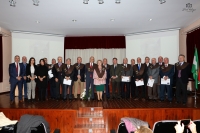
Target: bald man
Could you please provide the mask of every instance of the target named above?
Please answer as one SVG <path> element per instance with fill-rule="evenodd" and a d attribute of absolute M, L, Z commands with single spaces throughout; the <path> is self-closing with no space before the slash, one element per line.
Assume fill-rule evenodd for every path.
<path fill-rule="evenodd" d="M 128 64 L 128 59 L 126 58 L 124 58 L 123 61 L 121 75 L 121 86 L 122 84 L 121 92 L 121 96 L 123 100 L 125 98 L 128 99 L 130 98 L 130 87 L 131 77 L 133 74 L 133 69 L 132 69 L 130 64 Z M 129 81 L 122 81 L 123 76 L 124 77 L 128 77 L 129 79 Z M 125 85 L 126 87 L 126 93 L 125 90 Z"/>

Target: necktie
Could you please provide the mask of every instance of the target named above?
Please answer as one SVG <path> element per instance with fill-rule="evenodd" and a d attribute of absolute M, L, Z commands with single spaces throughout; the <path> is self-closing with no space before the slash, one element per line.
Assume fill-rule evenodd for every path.
<path fill-rule="evenodd" d="M 80 69 L 78 69 L 78 76 L 79 74 L 80 76 Z M 80 67 L 80 64 L 78 64 L 78 68 Z"/>
<path fill-rule="evenodd" d="M 164 66 L 167 67 L 167 65 Z"/>
<path fill-rule="evenodd" d="M 69 65 L 67 66 L 68 68 L 69 70 Z"/>
<path fill-rule="evenodd" d="M 90 68 L 92 68 L 92 62 L 90 65 Z"/>
<path fill-rule="evenodd" d="M 178 76 L 180 79 L 181 75 L 181 70 L 179 70 L 178 72 Z"/>
<path fill-rule="evenodd" d="M 18 64 L 17 62 L 16 68 L 17 76 L 18 74 Z"/>
<path fill-rule="evenodd" d="M 140 70 L 140 64 L 138 64 L 138 70 Z"/>

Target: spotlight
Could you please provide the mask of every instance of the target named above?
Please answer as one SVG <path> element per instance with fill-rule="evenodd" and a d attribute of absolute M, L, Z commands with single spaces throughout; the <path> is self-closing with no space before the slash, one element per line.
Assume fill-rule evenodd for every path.
<path fill-rule="evenodd" d="M 160 4 L 162 4 L 166 2 L 166 0 L 159 0 L 160 2 Z"/>
<path fill-rule="evenodd" d="M 33 5 L 38 6 L 39 6 L 39 0 L 33 0 Z"/>
<path fill-rule="evenodd" d="M 120 4 L 121 3 L 120 0 L 116 0 L 115 2 L 116 4 Z"/>
<path fill-rule="evenodd" d="M 103 4 L 105 2 L 102 0 L 98 0 L 99 2 L 99 4 Z"/>
<path fill-rule="evenodd" d="M 10 2 L 10 6 L 11 6 L 15 7 L 16 5 L 16 1 L 12 0 L 8 1 Z"/>
<path fill-rule="evenodd" d="M 84 5 L 85 4 L 89 4 L 88 3 L 89 0 L 83 0 Z"/>

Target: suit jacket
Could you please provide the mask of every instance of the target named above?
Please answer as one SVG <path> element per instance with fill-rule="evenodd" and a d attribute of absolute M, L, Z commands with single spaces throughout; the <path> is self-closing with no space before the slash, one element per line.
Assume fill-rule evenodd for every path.
<path fill-rule="evenodd" d="M 19 81 L 15 78 L 18 77 L 18 73 L 16 71 L 16 67 L 15 63 L 11 63 L 10 65 L 9 63 L 9 75 L 10 77 L 9 82 L 11 83 Z M 20 71 L 19 72 L 19 76 L 22 77 L 20 81 L 23 81 L 23 76 L 25 75 L 25 71 L 24 66 L 22 63 L 19 63 Z"/>
<path fill-rule="evenodd" d="M 130 83 L 131 81 L 131 77 L 133 74 L 133 70 L 130 64 L 127 64 L 127 67 L 124 66 L 124 64 L 121 64 L 122 69 L 121 74 L 121 76 L 130 76 Z"/>
<path fill-rule="evenodd" d="M 62 72 L 65 67 L 65 65 L 63 62 L 59 68 L 59 66 L 57 62 L 55 65 L 54 63 L 54 66 L 52 70 L 52 72 L 55 78 L 62 79 Z"/>
<path fill-rule="evenodd" d="M 117 64 L 117 66 L 114 71 L 114 65 L 111 65 L 110 68 L 110 76 L 112 77 L 113 76 L 117 76 L 117 79 L 116 77 L 115 81 L 120 82 L 121 80 L 121 74 L 122 68 L 120 64 Z"/>
<path fill-rule="evenodd" d="M 26 70 L 26 76 L 31 76 L 31 66 L 28 64 L 27 63 Z M 38 66 L 34 65 L 34 70 L 35 68 L 34 75 L 36 75 L 36 71 L 37 67 Z M 26 82 L 30 82 L 30 79 L 28 78 L 26 78 Z M 35 78 L 35 80 L 36 80 L 36 79 Z"/>
<path fill-rule="evenodd" d="M 63 78 L 67 77 L 71 77 L 70 78 L 73 82 L 74 74 L 74 69 L 75 69 L 73 65 L 70 65 L 69 70 L 66 64 L 63 70 L 62 69 L 62 74 Z"/>
<path fill-rule="evenodd" d="M 158 80 L 160 68 L 158 64 L 157 63 L 154 67 L 151 63 L 148 67 L 148 69 L 147 74 L 149 79 L 149 75 L 150 77 L 151 75 L 154 80 L 154 83 L 158 83 Z M 147 79 L 147 81 L 148 81 L 148 80 Z"/>
<path fill-rule="evenodd" d="M 93 72 L 96 67 L 97 69 L 97 64 L 93 63 L 93 65 L 91 69 L 90 67 L 90 63 L 86 63 L 85 66 L 86 82 L 87 80 L 87 78 L 92 78 L 93 80 Z"/>
<path fill-rule="evenodd" d="M 149 77 L 147 72 L 146 72 L 145 77 L 144 81 L 145 79 L 145 82 L 148 82 Z M 149 63 L 148 67 L 146 63 L 143 63 L 146 65 L 147 69 L 148 72 L 149 65 L 150 66 L 153 64 Z"/>
<path fill-rule="evenodd" d="M 160 69 L 160 74 L 159 72 L 160 78 L 163 78 L 165 76 L 169 76 L 167 77 L 171 80 L 170 81 L 171 86 L 173 84 L 174 72 L 174 65 L 168 64 L 168 67 L 165 67 L 165 65 L 161 66 Z"/>
<path fill-rule="evenodd" d="M 140 80 L 141 79 L 145 80 L 145 75 L 147 71 L 147 68 L 145 64 L 141 64 L 141 67 L 139 71 L 138 66 L 138 65 L 137 63 L 134 67 L 133 65 L 133 74 L 135 78 L 136 79 Z"/>
<path fill-rule="evenodd" d="M 85 65 L 81 63 L 80 66 L 81 67 L 78 67 L 78 63 L 75 63 L 74 66 L 75 67 L 74 72 L 74 81 L 77 81 L 78 80 L 77 76 L 78 74 L 78 70 L 80 70 L 80 75 L 81 79 L 80 80 L 81 82 L 85 82 Z"/>
<path fill-rule="evenodd" d="M 105 76 L 107 76 L 106 81 L 110 81 L 109 80 L 111 76 L 110 75 L 110 67 L 112 67 L 108 64 L 107 63 L 107 67 L 103 66 L 106 70 L 107 75 Z"/>
<path fill-rule="evenodd" d="M 188 79 L 190 74 L 191 74 L 191 67 L 189 63 L 185 62 L 182 64 L 180 71 L 181 69 L 181 79 L 183 83 L 188 83 Z M 179 69 L 178 71 L 179 67 L 179 65 L 177 62 L 175 65 L 175 77 L 177 82 L 178 77 L 178 73 Z M 183 66 L 187 65 L 186 66 L 186 67 Z"/>

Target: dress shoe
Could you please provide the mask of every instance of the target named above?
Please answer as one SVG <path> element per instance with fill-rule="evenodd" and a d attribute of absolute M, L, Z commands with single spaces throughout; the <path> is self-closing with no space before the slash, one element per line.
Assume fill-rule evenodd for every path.
<path fill-rule="evenodd" d="M 142 98 L 142 101 L 146 101 L 145 98 Z"/>
<path fill-rule="evenodd" d="M 10 104 L 14 104 L 14 101 L 12 100 L 11 99 Z"/>
<path fill-rule="evenodd" d="M 19 100 L 20 103 L 23 103 L 23 100 Z"/>
<path fill-rule="evenodd" d="M 133 99 L 136 100 L 138 100 L 138 98 Z"/>
<path fill-rule="evenodd" d="M 159 102 L 164 102 L 164 100 L 159 100 Z"/>

